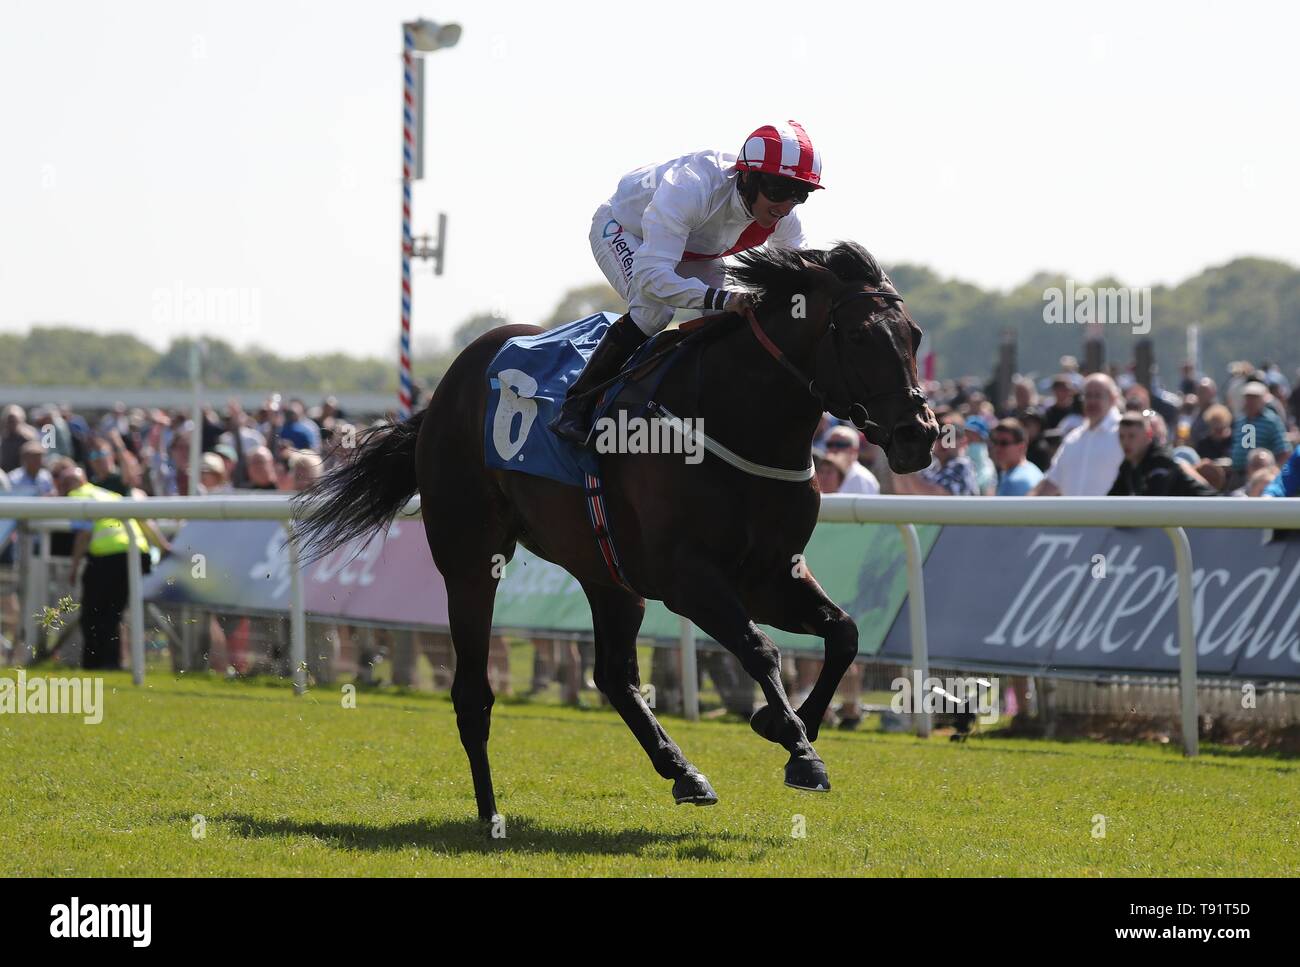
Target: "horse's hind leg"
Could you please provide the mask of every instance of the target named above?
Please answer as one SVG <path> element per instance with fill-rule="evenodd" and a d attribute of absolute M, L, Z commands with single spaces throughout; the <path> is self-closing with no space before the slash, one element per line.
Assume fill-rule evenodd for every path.
<path fill-rule="evenodd" d="M 494 697 L 488 677 L 489 646 L 496 588 L 505 563 L 514 553 L 516 535 L 500 502 L 494 501 L 484 479 L 468 479 L 421 497 L 426 531 L 434 561 L 446 584 L 450 632 L 456 660 L 451 694 L 461 743 L 469 759 L 479 819 L 490 820 L 497 814 L 487 750 Z"/>
<path fill-rule="evenodd" d="M 595 681 L 645 750 L 658 774 L 673 781 L 673 795 L 678 804 L 712 805 L 717 802 L 717 796 L 706 778 L 688 761 L 657 720 L 641 693 L 636 650 L 636 637 L 644 614 L 644 601 L 628 592 L 615 588 L 583 586 L 592 609 L 595 634 Z"/>
<path fill-rule="evenodd" d="M 469 761 L 479 818 L 488 822 L 497 814 L 487 749 L 494 696 L 488 679 L 488 656 L 496 581 L 485 564 L 482 575 L 472 577 L 446 578 L 450 629 L 456 657 L 454 676 L 451 692 L 460 739 Z"/>

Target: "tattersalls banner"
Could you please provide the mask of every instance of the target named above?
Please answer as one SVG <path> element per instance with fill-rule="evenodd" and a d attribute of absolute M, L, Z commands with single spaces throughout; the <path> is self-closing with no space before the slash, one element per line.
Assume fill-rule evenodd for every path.
<path fill-rule="evenodd" d="M 929 656 L 932 663 L 1019 669 L 1035 673 L 1066 670 L 1178 673 L 1177 582 L 1172 546 L 1163 531 L 1142 529 L 946 527 L 926 561 L 925 578 Z M 1300 679 L 1300 533 L 1277 531 L 1188 529 L 1194 568 L 1194 617 L 1199 673 L 1233 675 L 1260 680 Z M 905 610 L 897 616 L 882 653 L 906 663 L 910 654 L 909 621 Z"/>

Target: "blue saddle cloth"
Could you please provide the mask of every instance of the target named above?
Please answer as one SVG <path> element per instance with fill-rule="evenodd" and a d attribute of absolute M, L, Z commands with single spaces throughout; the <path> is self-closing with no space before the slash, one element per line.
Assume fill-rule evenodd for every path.
<path fill-rule="evenodd" d="M 516 337 L 506 341 L 487 367 L 489 390 L 484 430 L 486 462 L 489 467 L 524 472 L 582 488 L 586 475 L 599 476 L 597 454 L 561 439 L 549 430 L 549 423 L 557 415 L 569 388 L 573 385 L 604 333 L 618 318 L 617 314 L 602 312 L 536 335 Z M 623 379 L 604 392 L 594 418 L 599 419 L 612 405 L 627 382 Z M 632 362 L 646 356 L 658 340 L 650 339 L 633 355 Z M 668 368 L 661 364 L 651 378 L 657 384 Z"/>

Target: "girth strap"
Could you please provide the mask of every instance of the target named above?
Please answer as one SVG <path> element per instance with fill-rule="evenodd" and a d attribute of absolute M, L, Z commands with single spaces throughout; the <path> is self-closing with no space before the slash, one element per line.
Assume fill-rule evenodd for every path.
<path fill-rule="evenodd" d="M 815 474 L 815 466 L 811 461 L 807 469 L 795 470 L 771 467 L 747 460 L 727 448 L 701 431 L 695 431 L 686 423 L 655 401 L 647 403 L 647 411 L 656 416 L 686 440 L 698 438 L 706 451 L 716 456 L 728 464 L 750 475 L 787 482 L 805 482 L 812 479 Z"/>

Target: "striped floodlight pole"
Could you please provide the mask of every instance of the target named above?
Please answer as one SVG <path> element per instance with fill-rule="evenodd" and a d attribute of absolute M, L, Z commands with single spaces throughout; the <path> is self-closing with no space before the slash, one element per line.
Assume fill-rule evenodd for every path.
<path fill-rule="evenodd" d="M 404 82 L 403 109 L 402 220 L 401 321 L 398 420 L 410 418 L 412 407 L 411 342 L 411 258 L 412 254 L 411 201 L 412 171 L 414 156 L 415 101 L 414 54 L 414 41 L 412 25 L 404 24 L 403 64 Z"/>

